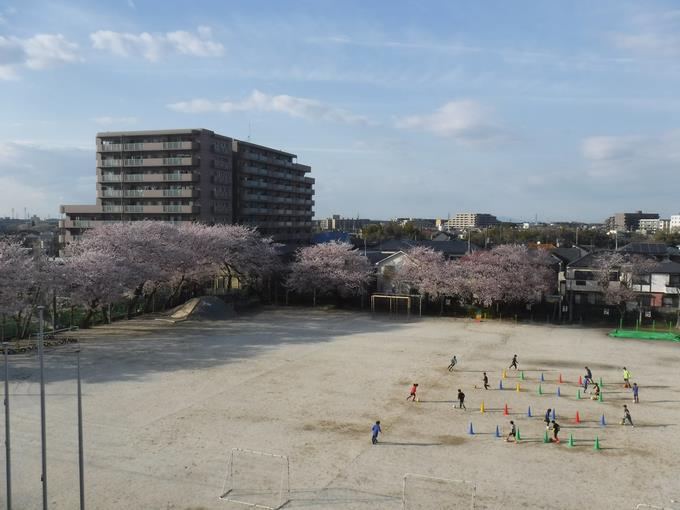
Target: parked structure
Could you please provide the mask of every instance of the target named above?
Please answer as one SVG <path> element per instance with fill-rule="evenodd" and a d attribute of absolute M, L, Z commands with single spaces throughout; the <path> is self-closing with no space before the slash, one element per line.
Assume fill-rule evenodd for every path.
<path fill-rule="evenodd" d="M 314 179 L 306 176 L 312 169 L 296 162 L 297 155 L 223 136 L 205 129 L 182 129 L 176 130 L 112 132 L 97 133 L 96 205 L 61 205 L 63 218 L 60 222 L 60 243 L 62 247 L 79 238 L 83 231 L 102 223 L 143 220 L 166 221 L 175 223 L 198 222 L 209 224 L 239 223 L 255 227 L 263 234 L 283 243 L 302 244 L 310 240 L 313 209 Z"/>

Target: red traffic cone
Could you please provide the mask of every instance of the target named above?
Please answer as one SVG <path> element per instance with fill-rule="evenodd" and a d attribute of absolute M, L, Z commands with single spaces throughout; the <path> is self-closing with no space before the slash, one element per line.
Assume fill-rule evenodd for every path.
<path fill-rule="evenodd" d="M 504 413 L 503 411 L 504 416 L 508 416 L 509 414 L 509 412 L 508 407 L 507 402 L 504 407 Z"/>
<path fill-rule="evenodd" d="M 578 411 L 576 412 L 575 423 L 577 424 L 581 423 L 579 412 Z"/>
<path fill-rule="evenodd" d="M 560 372 L 558 381 L 561 385 L 563 382 L 563 380 L 562 375 Z"/>
<path fill-rule="evenodd" d="M 582 380 L 582 376 L 579 376 L 578 385 L 581 386 L 583 385 Z"/>

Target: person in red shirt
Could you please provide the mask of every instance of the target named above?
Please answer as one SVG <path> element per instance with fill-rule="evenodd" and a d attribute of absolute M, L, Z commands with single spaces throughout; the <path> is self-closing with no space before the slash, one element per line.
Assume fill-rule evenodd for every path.
<path fill-rule="evenodd" d="M 418 386 L 418 384 L 416 383 L 414 383 L 411 388 L 409 396 L 406 398 L 407 402 L 410 398 L 411 399 L 414 401 L 416 401 L 416 394 Z"/>

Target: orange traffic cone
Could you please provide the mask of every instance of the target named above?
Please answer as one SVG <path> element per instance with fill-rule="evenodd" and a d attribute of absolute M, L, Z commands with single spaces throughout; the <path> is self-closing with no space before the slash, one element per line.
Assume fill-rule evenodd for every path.
<path fill-rule="evenodd" d="M 579 376 L 578 385 L 581 386 L 583 385 L 582 380 L 582 376 Z"/>
<path fill-rule="evenodd" d="M 578 411 L 576 412 L 575 423 L 577 424 L 581 423 L 579 412 Z"/>
<path fill-rule="evenodd" d="M 504 407 L 504 413 L 503 411 L 504 416 L 508 416 L 509 414 L 509 412 L 508 407 L 507 402 Z"/>
<path fill-rule="evenodd" d="M 561 385 L 563 382 L 563 380 L 562 375 L 560 372 L 558 381 Z"/>

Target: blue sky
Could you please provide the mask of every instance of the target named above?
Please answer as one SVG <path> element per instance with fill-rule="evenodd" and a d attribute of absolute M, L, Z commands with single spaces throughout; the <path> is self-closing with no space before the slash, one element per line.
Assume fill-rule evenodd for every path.
<path fill-rule="evenodd" d="M 667 215 L 680 212 L 680 4 L 673 2 L 430 1 L 200 1 L 192 2 L 124 0 L 68 2 L 0 1 L 0 217 L 27 209 L 40 215 L 56 215 L 60 203 L 94 203 L 95 188 L 94 144 L 97 131 L 200 127 L 298 153 L 300 161 L 311 165 L 317 182 L 316 217 L 337 214 L 384 219 L 396 216 L 441 217 L 465 211 L 489 212 L 506 218 L 598 221 L 617 211 L 643 209 Z"/>

